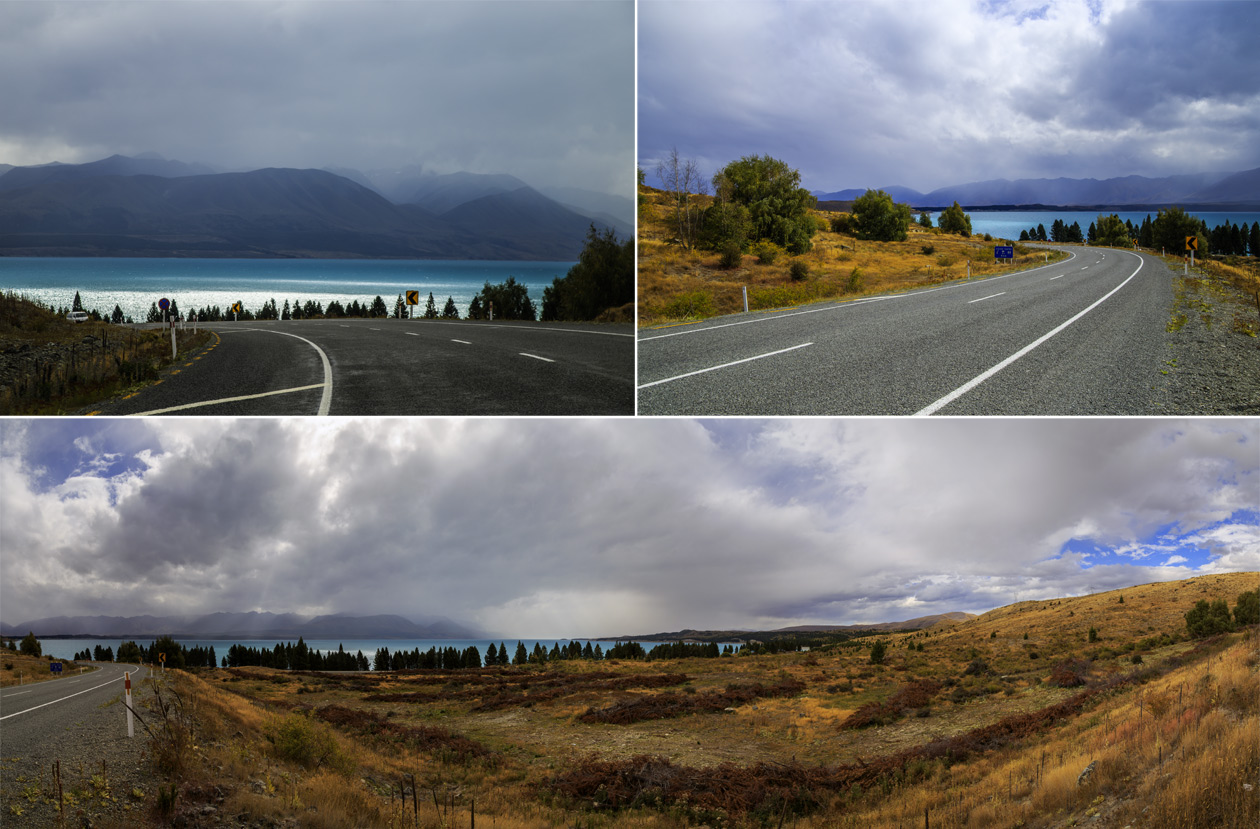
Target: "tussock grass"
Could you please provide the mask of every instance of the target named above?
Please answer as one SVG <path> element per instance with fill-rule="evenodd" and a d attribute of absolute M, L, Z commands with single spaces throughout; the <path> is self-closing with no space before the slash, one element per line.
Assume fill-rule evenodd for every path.
<path fill-rule="evenodd" d="M 673 239 L 664 193 L 646 186 L 639 188 L 642 202 L 638 231 L 638 295 L 640 324 L 649 325 L 742 312 L 743 290 L 747 286 L 750 311 L 783 308 L 813 302 L 907 290 L 966 278 L 969 261 L 973 278 L 1044 264 L 1047 252 L 1017 244 L 1014 265 L 996 265 L 992 257 L 993 242 L 985 242 L 980 236 L 965 238 L 911 225 L 907 241 L 882 243 L 858 240 L 852 234 L 832 232 L 833 219 L 847 215 L 814 210 L 819 230 L 813 238 L 813 250 L 801 256 L 765 255 L 759 249 L 744 255 L 735 268 L 723 268 L 719 251 L 686 250 Z M 802 279 L 792 279 L 793 264 L 806 266 L 809 274 Z M 709 196 L 694 196 L 694 200 L 706 208 L 713 201 Z M 1051 261 L 1063 255 L 1050 253 Z"/>
<path fill-rule="evenodd" d="M 371 675 L 299 674 L 258 669 L 177 673 L 179 690 L 200 712 L 176 811 L 199 809 L 198 792 L 226 790 L 225 810 L 298 826 L 464 826 L 475 816 L 480 826 L 717 827 L 918 827 L 946 828 L 1099 826 L 1243 827 L 1257 822 L 1260 638 L 1254 629 L 1199 642 L 1186 639 L 1184 614 L 1199 598 L 1233 600 L 1260 583 L 1260 574 L 1244 572 L 1017 605 L 923 631 L 877 635 L 889 645 L 884 665 L 869 664 L 869 641 L 772 656 L 687 659 L 651 667 L 632 661 Z M 269 737 L 278 721 L 325 728 L 345 764 L 322 765 L 283 753 Z M 583 722 L 585 711 L 618 709 L 670 710 L 668 719 Z M 700 704 L 728 690 L 760 685 L 785 694 L 737 699 L 721 708 Z M 869 704 L 896 715 L 862 729 L 845 728 L 846 719 Z M 1059 689 L 1049 681 L 1053 666 L 1075 663 L 1086 685 Z M 1081 784 L 1080 773 L 1093 762 L 1095 771 Z"/>

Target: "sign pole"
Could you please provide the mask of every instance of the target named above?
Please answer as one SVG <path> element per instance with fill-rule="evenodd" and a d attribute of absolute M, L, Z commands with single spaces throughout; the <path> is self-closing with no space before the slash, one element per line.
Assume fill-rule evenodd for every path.
<path fill-rule="evenodd" d="M 130 671 L 125 672 L 125 704 L 127 712 L 127 726 L 129 738 L 134 738 L 134 727 L 132 705 Z"/>

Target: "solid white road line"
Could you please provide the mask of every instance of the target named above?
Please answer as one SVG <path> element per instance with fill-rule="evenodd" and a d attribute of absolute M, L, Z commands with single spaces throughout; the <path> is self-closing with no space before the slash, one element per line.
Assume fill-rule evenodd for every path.
<path fill-rule="evenodd" d="M 719 365 L 686 373 L 681 375 L 647 383 L 637 386 L 640 390 L 649 387 L 670 382 L 692 376 L 713 371 L 732 366 L 792 351 L 813 345 L 812 342 L 803 344 Z"/>
<path fill-rule="evenodd" d="M 968 300 L 968 304 L 971 304 L 982 301 L 999 296 L 1003 295 L 1007 292 L 1001 292 L 996 294 L 969 301 Z"/>
<path fill-rule="evenodd" d="M 133 417 L 157 415 L 177 411 L 260 398 L 309 390 L 324 387 L 322 383 L 249 395 L 238 396 L 198 402 L 131 414 Z"/>
<path fill-rule="evenodd" d="M 536 355 L 523 352 L 519 352 L 520 355 L 547 362 L 552 363 L 556 362 L 554 360 Z"/>
<path fill-rule="evenodd" d="M 1143 268 L 1144 260 L 1139 256 L 1139 267 L 1121 283 L 1095 302 L 1049 332 L 963 385 L 914 414 L 916 416 L 924 416 L 931 415 L 988 379 L 1070 326 L 1100 305 L 1126 285 Z"/>
<path fill-rule="evenodd" d="M 322 364 L 324 380 L 322 384 L 265 393 L 256 395 L 239 397 L 169 408 L 140 414 L 153 414 L 208 405 L 218 402 L 229 402 L 273 395 L 305 390 L 319 385 L 323 385 L 323 391 L 317 412 L 317 416 L 327 416 L 330 408 L 332 391 L 332 375 L 330 362 L 326 354 L 319 346 L 309 339 L 287 332 L 264 329 L 252 329 L 253 330 L 264 330 L 268 332 L 292 337 L 308 344 L 319 354 Z"/>
<path fill-rule="evenodd" d="M 100 685 L 59 698 L 27 709 L 2 716 L 0 716 L 0 721 L 23 714 L 40 709 L 107 686 L 113 683 L 121 681 L 124 677 L 118 676 Z"/>

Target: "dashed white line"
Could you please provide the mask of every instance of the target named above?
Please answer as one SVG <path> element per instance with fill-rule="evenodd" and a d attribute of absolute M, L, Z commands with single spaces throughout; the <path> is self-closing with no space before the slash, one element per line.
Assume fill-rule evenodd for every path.
<path fill-rule="evenodd" d="M 981 301 L 1003 295 L 1007 292 L 1000 292 L 995 294 L 969 301 L 968 300 L 968 304 L 972 304 Z"/>
<path fill-rule="evenodd" d="M 520 355 L 547 362 L 552 363 L 556 362 L 554 360 L 536 355 L 523 352 L 519 352 Z"/>
<path fill-rule="evenodd" d="M 803 344 L 767 353 L 722 364 L 651 382 L 640 385 L 636 388 L 642 389 L 700 374 L 705 373 L 740 364 L 777 355 L 813 345 L 812 342 Z"/>
<path fill-rule="evenodd" d="M 452 339 L 451 341 L 453 342 L 470 345 L 473 344 L 469 341 L 467 341 L 456 339 Z"/>
<path fill-rule="evenodd" d="M 1092 304 L 1036 340 L 940 399 L 915 413 L 916 416 L 931 415 L 999 372 L 1076 322 L 1116 293 L 1135 277 L 1144 265 L 1144 260 L 1139 256 L 1139 266 L 1121 283 Z"/>
<path fill-rule="evenodd" d="M 1062 275 L 1052 277 L 1047 281 L 1053 281 L 1057 279 L 1061 278 L 1065 275 L 1060 274 Z"/>
<path fill-rule="evenodd" d="M 405 332 L 407 335 L 412 336 L 421 336 L 417 333 L 413 332 Z"/>

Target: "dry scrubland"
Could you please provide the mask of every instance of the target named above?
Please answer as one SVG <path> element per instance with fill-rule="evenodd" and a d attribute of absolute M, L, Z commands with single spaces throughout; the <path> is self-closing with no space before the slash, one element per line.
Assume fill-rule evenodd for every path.
<path fill-rule="evenodd" d="M 40 305 L 9 291 L 0 295 L 0 415 L 62 415 L 114 394 L 122 394 L 158 379 L 162 369 L 172 364 L 169 330 L 144 330 L 101 322 L 74 323 Z M 210 343 L 214 335 L 204 330 L 197 333 L 180 332 L 177 343 L 181 357 Z"/>
<path fill-rule="evenodd" d="M 794 826 L 799 827 L 1255 827 L 1260 815 L 1260 690 L 1256 628 L 1195 642 L 1186 639 L 1184 613 L 1199 599 L 1235 598 L 1260 584 L 1260 574 L 1245 573 L 1142 586 L 1079 598 L 1022 603 L 929 631 L 886 635 L 805 653 L 649 662 L 559 662 L 544 666 L 358 675 L 287 673 L 254 668 L 174 673 L 172 688 L 180 697 L 178 724 L 152 752 L 175 785 L 175 802 L 155 806 L 154 819 L 187 826 L 576 827 Z M 888 646 L 884 665 L 871 665 L 869 648 L 877 638 Z"/>
<path fill-rule="evenodd" d="M 1015 264 L 997 265 L 992 257 L 993 242 L 923 229 L 912 222 L 906 242 L 873 242 L 830 231 L 831 219 L 842 214 L 812 210 L 819 229 L 813 238 L 813 250 L 799 256 L 780 253 L 772 263 L 762 264 L 754 253 L 745 254 L 738 268 L 722 269 L 718 252 L 686 249 L 676 242 L 665 192 L 642 186 L 638 230 L 638 298 L 640 323 L 649 325 L 743 311 L 742 287 L 748 286 L 750 310 L 778 308 L 826 299 L 853 298 L 966 279 L 969 260 L 973 277 L 1032 267 L 1064 256 L 1015 243 Z M 789 270 L 794 260 L 808 265 L 809 275 L 803 280 L 792 280 Z M 707 208 L 713 197 L 693 196 Z"/>
<path fill-rule="evenodd" d="M 0 653 L 0 687 L 6 687 L 52 680 L 56 678 L 49 667 L 52 660 L 46 657 L 36 657 L 3 649 Z M 60 660 L 54 660 L 63 663 L 63 676 L 77 675 L 82 667 L 90 667 L 90 665 L 81 666 L 71 660 Z"/>

